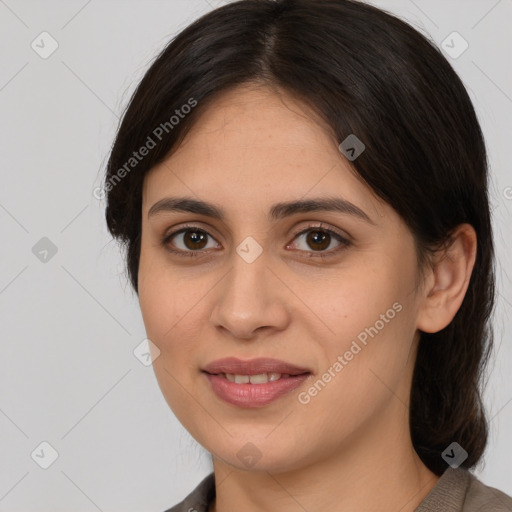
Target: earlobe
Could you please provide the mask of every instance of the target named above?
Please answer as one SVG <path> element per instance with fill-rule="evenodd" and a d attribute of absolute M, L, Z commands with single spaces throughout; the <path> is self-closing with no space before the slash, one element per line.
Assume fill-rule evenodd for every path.
<path fill-rule="evenodd" d="M 435 262 L 429 276 L 429 286 L 425 288 L 418 316 L 417 328 L 423 332 L 434 333 L 444 329 L 452 320 L 461 306 L 468 287 L 476 258 L 477 241 L 476 232 L 470 224 L 461 224 L 453 231 L 449 246 L 439 251 L 435 258 Z"/>

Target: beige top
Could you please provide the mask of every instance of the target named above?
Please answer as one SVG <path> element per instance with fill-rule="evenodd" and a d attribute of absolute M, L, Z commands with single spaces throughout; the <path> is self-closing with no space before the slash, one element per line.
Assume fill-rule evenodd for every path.
<path fill-rule="evenodd" d="M 460 467 L 455 469 L 448 467 L 426 497 L 415 510 L 415 512 L 512 512 L 512 497 L 492 487 L 486 486 L 469 471 Z M 182 502 L 164 512 L 208 512 L 209 505 L 215 497 L 215 486 L 214 473 L 210 473 L 199 484 Z"/>

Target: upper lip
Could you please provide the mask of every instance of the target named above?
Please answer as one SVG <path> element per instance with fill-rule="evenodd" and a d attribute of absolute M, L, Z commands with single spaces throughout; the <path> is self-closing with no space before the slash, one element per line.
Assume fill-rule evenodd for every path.
<path fill-rule="evenodd" d="M 216 360 L 210 363 L 202 369 L 209 374 L 221 374 L 223 373 L 243 375 L 256 375 L 264 373 L 276 373 L 294 375 L 298 375 L 311 372 L 308 369 L 280 360 L 269 358 L 259 358 L 248 360 L 243 360 L 233 357 Z"/>

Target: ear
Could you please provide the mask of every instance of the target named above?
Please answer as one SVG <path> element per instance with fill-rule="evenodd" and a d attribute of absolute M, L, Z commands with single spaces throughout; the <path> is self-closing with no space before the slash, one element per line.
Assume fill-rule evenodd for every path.
<path fill-rule="evenodd" d="M 451 322 L 461 305 L 469 284 L 476 257 L 477 239 L 475 229 L 469 224 L 461 224 L 453 231 L 449 246 L 439 251 L 434 258 L 434 265 L 426 279 L 418 315 L 417 328 L 423 332 L 434 333 L 443 329 Z"/>

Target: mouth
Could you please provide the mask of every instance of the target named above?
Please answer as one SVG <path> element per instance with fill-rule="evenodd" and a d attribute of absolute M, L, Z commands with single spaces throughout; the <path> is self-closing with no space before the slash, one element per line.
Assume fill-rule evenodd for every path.
<path fill-rule="evenodd" d="M 244 361 L 236 358 L 230 358 L 214 361 L 201 370 L 207 378 L 215 395 L 230 404 L 239 407 L 262 407 L 287 394 L 303 384 L 313 374 L 310 370 L 277 359 L 262 358 Z"/>
<path fill-rule="evenodd" d="M 283 378 L 300 375 L 312 372 L 308 369 L 285 361 L 269 358 L 259 358 L 248 360 L 243 360 L 234 357 L 215 360 L 206 366 L 201 370 L 212 375 L 223 375 L 234 383 L 239 376 L 239 383 L 245 383 L 249 382 L 251 377 L 261 380 L 266 377 L 268 381 L 278 380 L 279 378 Z M 249 376 L 249 381 L 245 380 Z"/>
<path fill-rule="evenodd" d="M 300 373 L 292 375 L 290 374 L 282 374 L 277 372 L 263 373 L 251 375 L 236 374 L 228 373 L 213 373 L 205 372 L 222 378 L 224 378 L 232 383 L 241 384 L 264 384 L 301 375 L 308 375 L 309 372 Z"/>

